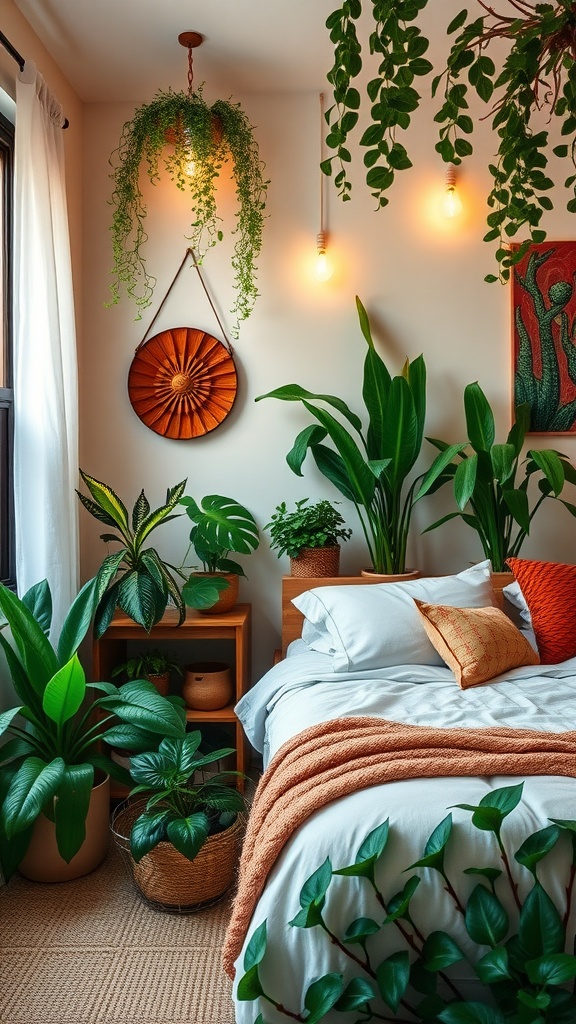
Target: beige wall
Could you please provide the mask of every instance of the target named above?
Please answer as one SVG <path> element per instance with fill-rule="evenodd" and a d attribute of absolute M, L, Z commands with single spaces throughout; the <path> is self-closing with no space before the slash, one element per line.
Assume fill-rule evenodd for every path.
<path fill-rule="evenodd" d="M 110 263 L 109 157 L 133 106 L 93 105 L 86 109 L 85 179 L 85 264 L 81 468 L 109 482 L 130 502 L 143 486 L 151 501 L 160 504 L 167 486 L 188 477 L 187 492 L 197 498 L 216 491 L 245 501 L 263 525 L 279 501 L 339 496 L 310 463 L 302 480 L 293 475 L 284 461 L 296 433 L 309 420 L 299 406 L 271 401 L 255 403 L 256 396 L 287 382 L 297 382 L 311 390 L 337 394 L 361 412 L 360 387 L 365 344 L 358 329 L 354 298 L 357 293 L 368 308 L 384 359 L 397 371 L 405 357 L 424 352 L 429 374 L 428 434 L 452 440 L 464 439 L 462 394 L 465 383 L 479 379 L 495 408 L 500 433 L 508 430 L 511 398 L 509 290 L 482 281 L 493 268 L 492 251 L 482 241 L 487 159 L 492 147 L 485 128 L 476 139 L 478 158 L 470 160 L 460 178 L 465 212 L 457 224 L 440 220 L 435 207 L 443 186 L 444 167 L 434 151 L 434 136 L 426 116 L 420 117 L 410 145 L 415 168 L 398 179 L 389 209 L 377 213 L 356 171 L 352 201 L 343 205 L 328 185 L 328 224 L 331 254 L 337 269 L 332 281 L 318 285 L 311 275 L 319 213 L 319 140 L 318 95 L 239 97 L 253 122 L 271 182 L 259 281 L 261 297 L 235 348 L 240 381 L 237 404 L 223 425 L 205 438 L 178 442 L 158 437 L 142 424 L 129 406 L 126 378 L 133 355 L 184 254 L 187 213 L 186 201 L 168 181 L 145 190 L 150 198 L 148 267 L 159 278 L 153 307 L 136 323 L 130 302 L 104 309 Z M 426 572 L 456 571 L 482 556 L 474 533 L 458 522 L 421 538 L 420 530 L 448 509 L 447 492 L 417 507 L 410 560 Z M 243 596 L 255 605 L 254 658 L 256 674 L 268 667 L 278 638 L 280 576 L 289 566 L 271 553 L 266 540 L 246 564 L 249 580 L 242 583 Z M 192 270 L 185 270 L 153 330 L 185 325 L 219 332 Z M 553 508 L 540 519 L 524 554 L 572 561 L 575 526 L 565 510 Z M 225 317 L 231 301 L 231 276 L 224 249 L 214 249 L 205 262 L 205 280 Z M 343 571 L 355 573 L 367 560 L 353 508 L 344 501 L 343 512 L 356 533 L 343 550 Z M 84 576 L 95 570 L 104 552 L 96 521 L 82 521 Z M 171 524 L 157 536 L 160 548 L 174 561 L 183 558 L 188 530 L 185 521 Z M 571 225 L 559 211 L 549 221 L 550 237 L 567 238 Z M 562 437 L 562 449 L 575 459 L 576 441 Z"/>

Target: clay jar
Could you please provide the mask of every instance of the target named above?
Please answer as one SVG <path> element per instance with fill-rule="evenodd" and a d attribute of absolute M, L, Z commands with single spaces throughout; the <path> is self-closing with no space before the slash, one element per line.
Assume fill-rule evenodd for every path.
<path fill-rule="evenodd" d="M 233 695 L 233 687 L 232 672 L 230 666 L 223 662 L 209 661 L 194 663 L 186 666 L 182 694 L 188 707 L 197 710 L 208 711 L 221 709 L 231 703 Z"/>

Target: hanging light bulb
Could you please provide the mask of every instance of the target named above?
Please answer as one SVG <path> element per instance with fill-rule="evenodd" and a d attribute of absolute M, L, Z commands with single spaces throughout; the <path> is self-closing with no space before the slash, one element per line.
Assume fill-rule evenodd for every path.
<path fill-rule="evenodd" d="M 326 252 L 326 233 L 324 227 L 324 180 L 325 176 L 320 168 L 320 230 L 317 236 L 317 253 L 315 271 L 315 275 L 318 281 L 324 282 L 332 278 L 333 270 Z M 322 162 L 323 156 L 323 126 L 324 122 L 323 113 L 323 104 L 324 96 L 322 92 L 320 95 L 320 119 L 321 123 L 320 138 L 320 162 Z"/>
<path fill-rule="evenodd" d="M 330 263 L 326 254 L 326 232 L 320 231 L 317 237 L 317 255 L 315 271 L 316 277 L 319 281 L 326 281 L 331 278 L 333 271 Z"/>
<path fill-rule="evenodd" d="M 456 189 L 456 170 L 454 165 L 449 165 L 445 174 L 445 192 L 441 202 L 441 210 L 445 217 L 452 218 L 456 217 L 461 213 L 463 208 L 461 200 Z"/>

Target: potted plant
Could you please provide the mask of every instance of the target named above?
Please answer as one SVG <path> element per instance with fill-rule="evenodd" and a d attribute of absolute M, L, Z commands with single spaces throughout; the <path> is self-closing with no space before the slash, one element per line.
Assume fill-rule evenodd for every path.
<path fill-rule="evenodd" d="M 359 143 L 364 150 L 366 182 L 379 207 L 389 204 L 387 194 L 397 173 L 413 166 L 403 140 L 422 97 L 415 84 L 432 74 L 432 94 L 440 94 L 439 108 L 431 108 L 434 121 L 440 126 L 436 151 L 450 164 L 458 164 L 473 152 L 474 111 L 468 96 L 469 87 L 486 107 L 479 119 L 491 118 L 496 153 L 487 166 L 493 180 L 487 200 L 489 211 L 484 241 L 495 243 L 500 280 L 508 280 L 511 266 L 523 257 L 531 240 L 540 243 L 547 235 L 541 224 L 543 212 L 553 210 L 554 168 L 550 167 L 548 125 L 553 118 L 566 142 L 553 147 L 554 156 L 568 162 L 568 175 L 564 183 L 569 192 L 567 211 L 576 213 L 575 182 L 571 140 L 575 133 L 574 94 L 576 14 L 572 3 L 563 0 L 535 5 L 516 0 L 505 0 L 498 10 L 480 0 L 451 19 L 445 32 L 453 38 L 448 54 L 436 70 L 428 58 L 429 42 L 417 22 L 427 17 L 428 0 L 409 5 L 388 0 L 372 5 L 355 0 L 341 4 L 326 21 L 334 48 L 334 63 L 327 76 L 334 90 L 334 104 L 325 114 L 329 127 L 326 144 L 335 153 L 322 163 L 322 170 L 329 175 L 336 168 L 335 183 L 343 199 L 350 199 L 351 185 L 347 172 L 351 159 L 349 136 L 361 121 L 365 127 Z M 367 78 L 365 101 L 354 82 L 364 72 L 362 34 L 366 30 L 370 53 L 376 57 L 377 71 Z M 506 242 L 521 230 L 530 237 L 514 250 Z M 499 278 L 491 273 L 485 280 L 494 281 Z"/>
<path fill-rule="evenodd" d="M 130 854 L 133 878 L 140 891 L 149 901 L 159 906 L 187 908 L 203 905 L 221 897 L 231 885 L 243 829 L 244 798 L 238 790 L 224 782 L 238 776 L 237 772 L 225 771 L 203 776 L 204 768 L 235 752 L 229 747 L 202 754 L 199 749 L 202 739 L 200 731 L 193 731 L 180 738 L 162 740 L 157 752 L 143 753 L 131 759 L 130 774 L 136 783 L 128 800 L 117 809 L 112 822 L 113 833 L 120 846 Z"/>
<path fill-rule="evenodd" d="M 144 678 L 151 682 L 162 696 L 167 696 L 170 682 L 170 674 L 173 670 L 180 675 L 184 674 L 181 667 L 171 654 L 157 648 L 147 650 L 142 650 L 132 657 L 116 666 L 112 673 L 112 678 L 123 674 L 130 680 Z"/>
<path fill-rule="evenodd" d="M 558 499 L 572 515 L 576 517 L 576 507 L 560 497 L 566 482 L 576 484 L 576 470 L 562 454 L 552 449 L 530 449 L 522 459 L 522 449 L 530 421 L 530 405 L 525 403 L 516 407 L 514 421 L 504 443 L 496 443 L 494 414 L 479 384 L 475 382 L 465 387 L 464 402 L 468 441 L 457 446 L 457 451 L 446 461 L 447 454 L 453 453 L 454 446 L 433 438 L 428 439 L 441 452 L 422 481 L 421 494 L 440 481 L 452 480 L 458 511 L 452 512 L 429 526 L 427 532 L 458 516 L 477 533 L 485 556 L 490 560 L 493 572 L 504 572 L 508 557 L 517 557 L 528 534 L 534 517 L 546 498 Z M 538 483 L 538 495 L 533 499 L 529 493 L 530 480 Z"/>
<path fill-rule="evenodd" d="M 343 517 L 330 501 L 326 499 L 310 505 L 307 497 L 295 502 L 295 510 L 289 512 L 285 502 L 277 505 L 269 523 L 263 528 L 270 533 L 272 549 L 277 551 L 278 557 L 287 554 L 290 558 L 291 576 L 337 576 L 339 572 L 340 554 L 340 540 L 345 541 L 349 539 L 352 533 L 351 529 L 345 527 Z"/>
<path fill-rule="evenodd" d="M 21 599 L 5 586 L 0 586 L 1 642 L 19 704 L 0 715 L 0 733 L 11 737 L 0 749 L 0 865 L 6 881 L 19 869 L 34 880 L 57 881 L 76 877 L 95 868 L 106 854 L 109 807 L 109 774 L 124 783 L 130 780 L 124 770 L 101 751 L 102 742 L 144 751 L 165 737 L 177 738 L 185 733 L 185 713 L 180 699 L 163 699 L 148 681 L 136 681 L 119 688 L 108 682 L 87 683 L 77 651 L 89 628 L 98 599 L 98 578 L 92 579 L 82 588 L 69 609 L 56 648 L 48 639 L 52 614 L 51 590 L 45 580 L 31 588 Z"/>
<path fill-rule="evenodd" d="M 101 534 L 101 539 L 107 543 L 121 544 L 121 548 L 104 559 L 98 572 L 98 587 L 100 598 L 96 611 L 94 628 L 95 636 L 99 638 L 105 632 L 117 607 L 148 631 L 162 618 L 170 598 L 178 610 L 180 624 L 184 621 L 186 612 L 180 589 L 170 565 L 163 561 L 155 548 L 144 546 L 151 532 L 178 515 L 174 511 L 184 491 L 186 480 L 167 490 L 165 504 L 152 511 L 143 489 L 139 494 L 130 516 L 124 503 L 110 486 L 80 470 L 80 474 L 90 493 L 89 497 L 76 490 L 80 501 L 90 514 L 117 532 Z"/>
<path fill-rule="evenodd" d="M 184 496 L 180 500 L 193 524 L 190 533 L 190 544 L 203 566 L 203 572 L 195 571 L 188 578 L 182 589 L 182 595 L 186 604 L 201 611 L 229 611 L 237 602 L 239 577 L 245 575 L 243 567 L 236 561 L 229 558 L 230 552 L 247 555 L 257 549 L 260 540 L 258 527 L 252 514 L 242 505 L 234 499 L 218 495 L 208 495 L 198 504 L 192 497 Z"/>
<path fill-rule="evenodd" d="M 235 182 L 237 203 L 235 239 L 232 266 L 235 276 L 236 300 L 233 309 L 237 321 L 232 335 L 237 336 L 239 323 L 249 317 L 258 294 L 255 278 L 255 262 L 260 252 L 267 186 L 252 125 L 240 105 L 229 100 L 218 100 L 210 106 L 205 101 L 201 88 L 193 92 L 190 86 L 188 93 L 160 90 L 150 102 L 137 108 L 132 118 L 124 124 L 118 148 L 112 155 L 114 191 L 111 198 L 114 209 L 112 228 L 113 264 L 112 304 L 117 302 L 123 289 L 136 302 L 139 312 L 150 304 L 156 279 L 148 272 L 143 249 L 148 236 L 145 229 L 147 210 L 140 182 L 140 171 L 144 164 L 151 183 L 158 183 L 162 167 L 180 190 L 191 192 L 192 222 L 186 236 L 200 261 L 208 249 L 222 239 L 221 219 L 217 214 L 216 185 L 222 169 L 228 164 Z"/>
<path fill-rule="evenodd" d="M 360 328 L 368 347 L 365 359 L 362 395 L 368 422 L 365 428 L 360 417 L 337 396 L 313 394 L 297 384 L 286 385 L 255 399 L 274 398 L 284 401 L 299 401 L 317 422 L 306 426 L 298 435 L 287 457 L 288 465 L 298 476 L 302 476 L 302 465 L 309 450 L 320 472 L 348 499 L 354 503 L 367 544 L 373 570 L 380 574 L 404 574 L 406 570 L 406 549 L 413 507 L 420 478 L 409 478 L 421 450 L 426 408 L 426 370 L 423 356 L 406 362 L 400 374 L 393 377 L 374 347 L 367 311 L 356 296 Z M 418 497 L 439 484 L 430 482 L 419 490 Z M 336 411 L 339 419 L 324 408 L 325 404 Z M 332 446 L 322 443 L 328 438 Z"/>

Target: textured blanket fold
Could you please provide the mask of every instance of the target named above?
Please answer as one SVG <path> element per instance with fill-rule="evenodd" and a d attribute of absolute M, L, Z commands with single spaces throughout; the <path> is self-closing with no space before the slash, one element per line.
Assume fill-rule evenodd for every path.
<path fill-rule="evenodd" d="M 546 733 L 523 729 L 444 729 L 407 725 L 372 717 L 349 717 L 327 721 L 306 729 L 283 744 L 270 763 L 259 784 L 251 810 L 240 862 L 238 886 L 223 951 L 223 966 L 229 976 L 234 977 L 234 963 L 240 952 L 255 907 L 276 858 L 294 831 L 315 811 L 332 801 L 360 789 L 387 782 L 428 777 L 487 775 L 559 775 L 576 777 L 576 732 Z"/>

